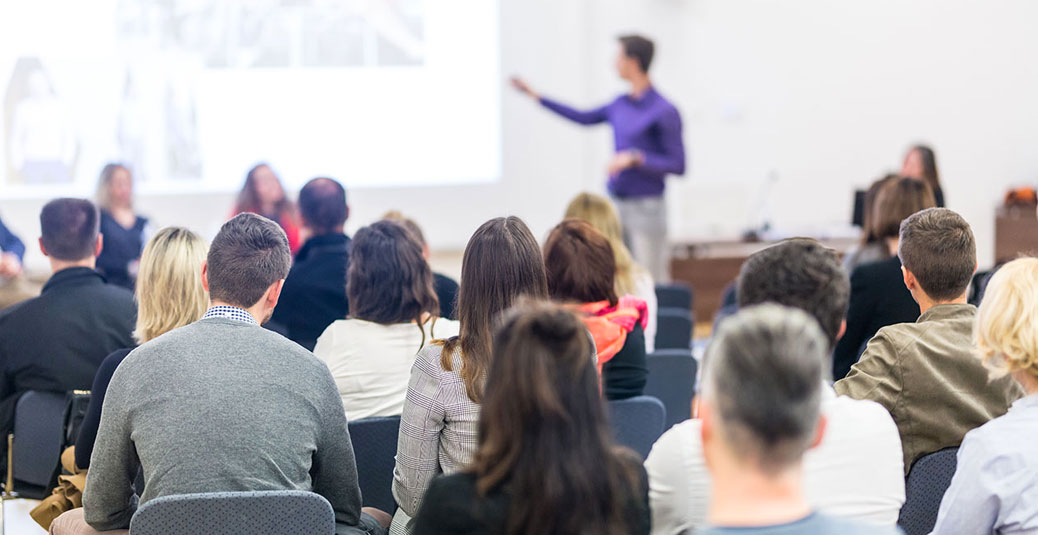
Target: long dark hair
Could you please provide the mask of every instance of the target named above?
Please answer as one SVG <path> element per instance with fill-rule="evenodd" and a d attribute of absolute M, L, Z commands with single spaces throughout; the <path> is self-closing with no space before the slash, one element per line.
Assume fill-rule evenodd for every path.
<path fill-rule="evenodd" d="M 434 289 L 432 272 L 422 253 L 422 247 L 414 236 L 400 224 L 392 221 L 382 220 L 360 229 L 352 240 L 346 287 L 351 317 L 385 325 L 415 321 L 420 329 L 428 315 L 435 315 L 439 310 L 439 303 Z"/>
<path fill-rule="evenodd" d="M 876 198 L 879 192 L 887 182 L 898 179 L 899 175 L 893 173 L 889 173 L 871 184 L 865 195 L 863 205 L 863 216 L 862 227 L 863 231 L 861 236 L 860 245 L 863 247 L 870 244 L 881 241 L 881 239 L 876 232 L 875 228 L 873 212 Z"/>
<path fill-rule="evenodd" d="M 547 298 L 547 286 L 544 265 L 537 242 L 524 222 L 515 216 L 496 218 L 481 225 L 469 240 L 464 253 L 461 278 L 457 301 L 457 316 L 460 324 L 459 335 L 445 341 L 440 364 L 446 371 L 453 371 L 452 356 L 457 351 L 462 361 L 462 369 L 458 371 L 464 381 L 468 397 L 477 404 L 483 397 L 483 383 L 492 358 L 492 330 L 494 322 L 501 313 L 511 307 L 520 296 Z"/>
<path fill-rule="evenodd" d="M 935 194 L 940 188 L 940 183 L 939 174 L 936 162 L 935 153 L 933 149 L 927 145 L 922 144 L 918 144 L 911 147 L 910 150 L 918 153 L 922 164 L 924 177 L 912 177 L 924 180 Z"/>
<path fill-rule="evenodd" d="M 485 398 L 481 408 L 478 447 L 469 470 L 475 474 L 477 492 L 483 496 L 503 486 L 511 496 L 505 532 L 511 535 L 530 534 L 584 534 L 625 535 L 636 531 L 630 509 L 637 501 L 637 490 L 641 487 L 632 454 L 619 450 L 614 444 L 599 388 L 599 379 L 592 355 L 595 351 L 581 320 L 561 307 L 544 303 L 525 303 L 506 316 L 494 339 L 495 356 L 488 375 Z"/>
<path fill-rule="evenodd" d="M 927 182 L 906 177 L 900 177 L 884 182 L 877 193 L 872 209 L 870 225 L 871 231 L 880 242 L 885 244 L 885 239 L 898 237 L 902 221 L 918 211 L 936 206 L 934 194 Z M 888 255 L 892 255 L 897 251 L 887 251 Z"/>
<path fill-rule="evenodd" d="M 608 239 L 585 220 L 567 219 L 552 229 L 544 245 L 544 258 L 550 297 L 556 300 L 583 303 L 590 303 L 606 300 L 613 306 L 617 304 L 618 298 L 615 288 L 616 265 L 614 252 Z"/>
<path fill-rule="evenodd" d="M 260 199 L 256 190 L 256 174 L 259 169 L 265 167 L 273 171 L 267 163 L 258 163 L 248 171 L 244 184 L 236 200 L 235 212 L 238 213 L 250 212 L 265 216 L 274 215 L 279 218 L 288 215 L 294 215 L 294 207 L 292 202 L 288 198 L 279 177 L 278 182 L 283 194 L 281 199 L 274 204 L 275 214 L 265 214 L 261 213 L 262 208 Z"/>

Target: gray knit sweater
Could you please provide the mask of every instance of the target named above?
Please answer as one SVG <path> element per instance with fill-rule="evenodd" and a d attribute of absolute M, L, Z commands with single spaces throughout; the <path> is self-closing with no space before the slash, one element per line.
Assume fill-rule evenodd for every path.
<path fill-rule="evenodd" d="M 107 391 L 83 500 L 86 521 L 97 530 L 127 528 L 136 507 L 131 490 L 138 459 L 147 482 L 140 503 L 166 495 L 222 491 L 313 490 L 330 501 L 338 523 L 354 527 L 360 521 L 361 499 L 355 459 L 340 396 L 328 368 L 302 347 L 261 327 L 231 319 L 211 318 L 177 329 L 136 348 L 117 369 Z"/>

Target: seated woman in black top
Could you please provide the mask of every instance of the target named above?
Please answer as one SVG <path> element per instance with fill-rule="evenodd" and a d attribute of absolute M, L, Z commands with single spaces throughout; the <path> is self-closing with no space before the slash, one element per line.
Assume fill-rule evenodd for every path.
<path fill-rule="evenodd" d="M 580 316 L 595 342 L 599 367 L 602 377 L 604 394 L 612 401 L 641 395 L 648 377 L 644 331 L 647 321 L 647 307 L 645 302 L 631 296 L 618 296 L 615 290 L 615 257 L 609 240 L 586 221 L 574 219 L 566 219 L 552 230 L 543 247 L 549 294 L 552 299 L 562 303 L 571 304 Z"/>
<path fill-rule="evenodd" d="M 915 322 L 920 314 L 919 307 L 904 284 L 900 261 L 897 255 L 899 230 L 901 222 L 912 214 L 935 205 L 934 197 L 928 185 L 923 181 L 902 177 L 885 182 L 876 196 L 870 217 L 873 232 L 886 248 L 886 258 L 877 262 L 862 264 L 850 273 L 851 292 L 844 336 L 839 340 L 834 352 L 834 380 L 843 380 L 862 353 L 865 345 L 882 327 L 898 323 Z"/>
<path fill-rule="evenodd" d="M 138 265 L 145 239 L 145 232 L 149 220 L 136 214 L 133 209 L 133 179 L 130 170 L 121 164 L 110 163 L 103 168 L 98 184 L 97 195 L 97 203 L 100 209 L 100 232 L 103 236 L 103 248 L 97 259 L 96 269 L 104 275 L 109 283 L 133 289 L 137 273 Z"/>
<path fill-rule="evenodd" d="M 201 269 L 209 247 L 203 239 L 191 231 L 177 227 L 167 227 L 158 232 L 145 247 L 141 258 L 138 282 L 135 295 L 138 306 L 137 320 L 134 338 L 142 344 L 167 332 L 198 320 L 207 310 L 208 298 L 201 281 Z M 113 352 L 102 362 L 94 379 L 90 402 L 75 445 L 76 466 L 82 469 L 88 468 L 100 421 L 103 402 L 108 385 L 118 366 L 131 353 L 132 347 Z"/>
<path fill-rule="evenodd" d="M 650 526 L 647 477 L 637 455 L 614 445 L 601 398 L 591 344 L 579 319 L 563 307 L 531 303 L 508 312 L 494 339 L 495 356 L 489 370 L 479 423 L 479 441 L 474 460 L 467 471 L 433 480 L 417 515 L 413 535 L 571 534 L 630 535 L 649 534 Z"/>

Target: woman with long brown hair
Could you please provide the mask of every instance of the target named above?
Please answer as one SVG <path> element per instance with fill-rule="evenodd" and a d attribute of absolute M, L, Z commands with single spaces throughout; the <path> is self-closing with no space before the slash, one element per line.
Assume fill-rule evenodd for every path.
<path fill-rule="evenodd" d="M 296 253 L 301 245 L 299 225 L 296 219 L 296 212 L 295 205 L 287 196 L 280 180 L 269 164 L 259 163 L 249 170 L 242 188 L 238 195 L 232 216 L 247 212 L 257 214 L 277 222 L 286 233 L 292 254 Z"/>
<path fill-rule="evenodd" d="M 477 443 L 477 426 L 487 373 L 493 359 L 492 328 L 499 315 L 522 297 L 547 298 L 547 285 L 544 267 L 537 242 L 523 221 L 515 217 L 492 219 L 484 224 L 473 234 L 464 252 L 457 308 L 460 330 L 458 336 L 425 347 L 418 355 L 413 367 L 402 414 L 392 492 L 399 506 L 392 525 L 392 533 L 406 533 L 412 529 L 412 517 L 416 514 L 430 482 L 438 474 L 452 474 L 464 468 L 472 459 Z"/>
<path fill-rule="evenodd" d="M 494 338 L 495 358 L 491 364 L 479 427 L 479 444 L 472 464 L 463 472 L 433 482 L 416 520 L 415 535 L 497 535 L 568 535 L 572 534 L 627 535 L 649 533 L 648 485 L 645 471 L 635 453 L 615 447 L 598 387 L 598 376 L 592 357 L 594 349 L 580 320 L 565 308 L 541 303 L 524 305 L 508 315 Z"/>
<path fill-rule="evenodd" d="M 931 147 L 923 144 L 918 144 L 911 147 L 906 154 L 903 163 L 901 175 L 925 182 L 929 186 L 933 193 L 937 207 L 945 207 L 945 201 L 937 167 L 935 153 Z"/>
<path fill-rule="evenodd" d="M 433 286 L 433 276 L 417 238 L 403 225 L 393 221 L 382 220 L 360 229 L 351 241 L 346 287 L 350 311 L 348 318 L 337 320 L 327 327 L 317 341 L 312 353 L 328 365 L 337 385 L 349 420 L 400 415 L 404 404 L 410 373 L 416 354 L 435 339 L 458 334 L 458 322 L 438 318 L 439 304 Z"/>

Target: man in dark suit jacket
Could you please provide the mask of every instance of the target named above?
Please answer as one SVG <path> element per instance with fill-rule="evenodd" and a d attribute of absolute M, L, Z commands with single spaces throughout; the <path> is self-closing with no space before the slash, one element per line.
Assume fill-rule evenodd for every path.
<path fill-rule="evenodd" d="M 45 205 L 40 215 L 41 231 L 40 246 L 43 254 L 49 257 L 53 274 L 43 288 L 41 295 L 5 310 L 0 317 L 0 436 L 6 437 L 12 427 L 15 404 L 22 394 L 30 390 L 61 392 L 90 388 L 98 366 L 111 351 L 135 345 L 132 336 L 136 319 L 136 309 L 131 291 L 110 284 L 93 268 L 103 243 L 99 231 L 99 216 L 96 207 L 88 201 L 79 199 L 56 199 Z"/>
<path fill-rule="evenodd" d="M 916 322 L 920 315 L 920 308 L 904 284 L 900 258 L 896 255 L 886 260 L 862 265 L 853 271 L 850 278 L 851 289 L 846 332 L 837 344 L 834 354 L 834 380 L 841 380 L 849 373 L 852 366 L 857 363 L 866 343 L 883 327 L 900 323 Z"/>
<path fill-rule="evenodd" d="M 292 267 L 285 281 L 280 300 L 275 309 L 269 327 L 280 332 L 312 352 L 317 339 L 330 324 L 339 319 L 345 319 L 349 311 L 346 293 L 346 273 L 349 261 L 350 238 L 343 232 L 349 211 L 344 186 L 330 178 L 315 178 L 307 183 L 300 191 L 298 203 L 302 225 L 310 236 L 297 253 Z"/>

